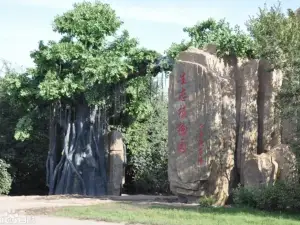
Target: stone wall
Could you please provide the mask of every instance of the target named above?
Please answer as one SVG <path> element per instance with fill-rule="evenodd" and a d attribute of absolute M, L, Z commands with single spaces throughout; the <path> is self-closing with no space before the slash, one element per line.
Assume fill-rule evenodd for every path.
<path fill-rule="evenodd" d="M 252 172 L 248 165 L 252 165 L 254 161 L 262 165 L 261 158 L 256 157 L 255 153 L 269 152 L 276 146 L 280 145 L 280 121 L 275 109 L 274 103 L 276 95 L 281 85 L 282 75 L 279 71 L 270 71 L 268 63 L 263 60 L 242 60 L 232 57 L 220 59 L 215 55 L 214 48 L 210 47 L 205 50 L 191 48 L 179 54 L 169 81 L 169 163 L 168 167 L 169 179 L 172 192 L 187 199 L 195 199 L 205 195 L 215 195 L 218 205 L 224 204 L 229 195 L 231 183 L 239 176 L 242 184 L 249 181 L 244 176 Z M 267 165 L 273 165 L 273 159 L 266 158 L 271 162 Z"/>

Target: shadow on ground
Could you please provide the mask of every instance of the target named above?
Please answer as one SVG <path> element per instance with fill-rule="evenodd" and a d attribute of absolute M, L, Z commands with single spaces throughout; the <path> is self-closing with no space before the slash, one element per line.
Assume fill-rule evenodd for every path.
<path fill-rule="evenodd" d="M 170 203 L 174 202 L 178 202 L 178 197 L 174 196 L 164 196 L 156 195 L 158 196 L 152 195 L 132 195 L 112 196 L 99 196 L 95 197 L 91 196 L 75 195 L 53 195 L 49 196 L 36 196 L 32 197 L 32 199 L 39 200 L 47 200 L 68 199 L 87 199 L 108 200 L 117 201 L 128 202 L 138 202 L 143 201 L 148 202 L 170 202 Z"/>

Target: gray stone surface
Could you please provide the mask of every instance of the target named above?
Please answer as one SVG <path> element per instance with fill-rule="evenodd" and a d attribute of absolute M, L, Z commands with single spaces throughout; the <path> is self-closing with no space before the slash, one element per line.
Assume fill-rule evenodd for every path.
<path fill-rule="evenodd" d="M 108 194 L 111 195 L 120 195 L 121 193 L 122 186 L 124 182 L 124 174 L 125 170 L 124 165 L 125 160 L 124 147 L 121 133 L 117 131 L 112 131 L 109 136 L 109 147 L 108 168 Z"/>
<path fill-rule="evenodd" d="M 263 165 L 259 156 L 253 164 L 255 154 L 269 151 L 280 144 L 280 119 L 275 107 L 275 99 L 282 82 L 282 74 L 278 71 L 271 71 L 268 63 L 264 60 L 243 60 L 232 57 L 225 57 L 221 59 L 216 56 L 214 46 L 210 45 L 202 50 L 191 48 L 179 54 L 169 80 L 169 143 L 169 160 L 168 171 L 171 191 L 183 199 L 196 199 L 200 196 L 211 195 L 216 197 L 216 205 L 223 205 L 228 197 L 234 175 L 240 175 L 242 185 L 249 181 L 244 181 L 245 175 L 252 172 Z M 237 173 L 232 172 L 235 164 Z M 247 162 L 247 171 L 244 170 Z"/>

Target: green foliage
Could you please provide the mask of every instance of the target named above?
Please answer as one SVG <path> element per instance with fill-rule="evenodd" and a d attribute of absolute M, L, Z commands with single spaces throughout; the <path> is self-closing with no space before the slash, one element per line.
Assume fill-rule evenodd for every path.
<path fill-rule="evenodd" d="M 168 192 L 168 185 L 167 162 L 168 155 L 167 144 L 167 137 L 168 133 L 167 128 L 167 104 L 165 99 L 161 99 L 158 97 L 153 97 L 148 105 L 152 112 L 146 117 L 140 118 L 130 125 L 126 131 L 126 140 L 127 146 L 130 151 L 131 157 L 130 163 L 133 167 L 134 177 L 134 184 L 138 192 L 149 193 L 164 193 Z"/>
<path fill-rule="evenodd" d="M 249 32 L 251 36 L 254 40 L 256 50 L 260 58 L 265 58 L 275 66 L 278 67 L 282 67 L 284 59 L 283 59 L 285 54 L 284 50 L 285 46 L 282 46 L 288 44 L 289 36 L 294 35 L 292 30 L 288 26 L 287 22 L 288 22 L 286 15 L 282 11 L 280 5 L 274 6 L 269 9 L 265 6 L 265 7 L 259 9 L 259 13 L 256 17 L 252 17 L 246 24 Z"/>
<path fill-rule="evenodd" d="M 241 31 L 237 25 L 233 28 L 230 27 L 229 23 L 225 22 L 225 20 L 216 21 L 213 19 L 209 19 L 202 22 L 192 27 L 188 28 L 184 28 L 184 31 L 188 33 L 191 39 L 192 46 L 198 48 L 202 48 L 208 44 L 215 44 L 217 48 L 217 53 L 219 57 L 234 55 L 238 57 L 244 57 L 242 58 L 250 57 L 249 53 L 250 54 L 253 49 L 253 43 L 251 39 L 248 35 Z"/>
<path fill-rule="evenodd" d="M 260 9 L 258 15 L 250 19 L 247 24 L 250 35 L 252 36 L 255 43 L 255 47 L 259 57 L 267 59 L 271 64 L 271 69 L 278 69 L 282 71 L 283 75 L 283 82 L 276 102 L 282 118 L 289 120 L 291 125 L 289 137 L 290 137 L 289 143 L 296 154 L 299 162 L 300 160 L 299 138 L 300 134 L 299 118 L 300 90 L 300 17 L 290 9 L 285 13 L 283 12 L 280 4 L 269 8 L 265 7 Z"/>
<path fill-rule="evenodd" d="M 46 194 L 45 175 L 45 162 L 47 154 L 48 142 L 47 115 L 39 113 L 32 117 L 27 117 L 27 114 L 28 105 L 25 105 L 26 101 L 17 101 L 18 99 L 11 95 L 7 95 L 6 91 L 8 87 L 7 83 L 3 81 L 7 81 L 10 79 L 4 79 L 0 78 L 0 138 L 0 157 L 10 165 L 9 172 L 10 175 L 13 179 L 11 187 L 10 194 L 16 195 L 35 194 Z M 23 140 L 17 141 L 12 137 L 19 132 L 15 129 L 21 125 L 18 122 L 18 118 L 24 118 L 23 122 L 24 129 L 29 131 L 26 122 L 26 117 L 31 121 L 31 118 L 35 118 L 35 122 L 31 124 L 30 132 L 31 138 L 30 140 Z M 11 72 L 9 77 L 13 78 Z M 21 133 L 23 128 L 20 128 Z M 12 72 L 11 67 L 10 70 Z"/>
<path fill-rule="evenodd" d="M 19 120 L 16 126 L 15 136 L 14 134 L 14 136 L 16 140 L 20 140 L 23 141 L 29 138 L 30 137 L 30 133 L 32 130 L 32 121 L 30 117 L 26 115 L 20 119 Z"/>
<path fill-rule="evenodd" d="M 92 105 L 105 106 L 108 112 L 116 104 L 112 99 L 114 87 L 120 84 L 126 87 L 130 100 L 129 112 L 133 114 L 147 114 L 149 110 L 142 97 L 133 96 L 130 90 L 145 82 L 137 77 L 156 75 L 155 60 L 160 56 L 157 52 L 139 47 L 136 39 L 130 37 L 128 31 L 121 29 L 122 22 L 113 9 L 107 4 L 97 1 L 93 3 L 85 2 L 74 4 L 74 8 L 54 18 L 53 30 L 63 36 L 58 42 L 52 41 L 46 43 L 40 41 L 38 49 L 32 52 L 31 56 L 36 66 L 23 74 L 11 73 L 6 75 L 4 81 L 6 94 L 14 101 L 24 105 L 28 113 L 22 116 L 17 125 L 16 129 L 15 138 L 23 141 L 29 138 L 37 114 L 45 112 L 54 101 L 73 106 L 77 104 L 79 97 L 83 97 Z M 138 81 L 132 83 L 127 82 L 134 79 Z"/>
<path fill-rule="evenodd" d="M 0 159 L 0 195 L 3 194 L 8 194 L 11 188 L 12 179 L 8 171 L 9 166 L 10 167 L 4 160 Z"/>
<path fill-rule="evenodd" d="M 151 92 L 156 91 L 151 89 L 151 77 L 147 78 L 143 77 L 139 77 L 128 82 L 126 90 L 126 94 L 129 100 L 125 111 L 137 121 L 139 120 L 140 121 L 146 118 L 151 115 L 153 109 L 152 108 L 150 101 Z"/>
<path fill-rule="evenodd" d="M 283 87 L 279 97 L 282 105 L 283 103 L 288 111 L 291 108 L 294 112 L 295 107 L 292 106 L 300 103 L 298 95 L 299 90 L 300 58 L 300 54 L 298 50 L 300 47 L 300 18 L 293 11 L 289 10 L 287 14 L 283 13 L 279 4 L 278 6 L 274 6 L 269 9 L 265 6 L 265 8 L 261 9 L 257 17 L 252 17 L 247 23 L 248 29 L 255 42 L 255 47 L 259 57 L 267 59 L 271 63 L 272 67 L 271 69 L 280 69 L 284 74 Z"/>
<path fill-rule="evenodd" d="M 1 81 L 1 88 L 2 94 L 3 94 L 7 95 L 8 101 L 13 102 L 19 106 L 21 105 L 27 107 L 28 111 L 32 111 L 33 105 L 30 103 L 34 100 L 36 100 L 36 92 L 33 81 L 30 78 L 27 73 L 23 74 L 18 74 L 15 70 L 11 69 L 6 73 L 4 77 Z"/>
<path fill-rule="evenodd" d="M 205 197 L 200 197 L 199 202 L 199 206 L 204 207 L 209 207 L 213 206 L 214 203 L 215 205 L 216 199 L 212 196 L 203 196 Z"/>
<path fill-rule="evenodd" d="M 219 57 L 230 56 L 234 55 L 238 57 L 245 58 L 255 58 L 255 46 L 253 41 L 251 37 L 240 29 L 239 26 L 231 27 L 224 19 L 217 21 L 214 19 L 210 18 L 192 27 L 187 27 L 182 29 L 189 34 L 190 40 L 188 41 L 183 41 L 179 44 L 173 43 L 166 53 L 169 58 L 175 59 L 179 52 L 186 50 L 190 47 L 203 48 L 208 44 L 212 44 L 216 45 L 217 50 L 217 54 Z"/>
<path fill-rule="evenodd" d="M 3 80 L 3 89 L 4 97 L 17 104 L 15 108 L 17 113 L 9 117 L 9 134 L 5 137 L 15 137 L 18 141 L 5 140 L 4 151 L 0 153 L 13 164 L 12 173 L 15 178 L 14 187 L 19 188 L 23 184 L 34 178 L 34 174 L 40 174 L 41 169 L 44 165 L 47 146 L 47 119 L 49 119 L 50 106 L 54 103 L 75 108 L 82 97 L 91 105 L 97 105 L 106 110 L 106 117 L 109 127 L 128 128 L 129 132 L 135 135 L 129 145 L 130 150 L 132 150 L 134 168 L 141 168 L 142 157 L 152 167 L 147 175 L 145 170 L 137 173 L 137 181 L 146 180 L 147 185 L 152 183 L 151 190 L 166 189 L 167 172 L 166 161 L 166 117 L 162 123 L 164 129 L 153 127 L 149 119 L 154 120 L 161 118 L 151 101 L 151 95 L 157 91 L 152 85 L 152 77 L 158 73 L 156 62 L 160 55 L 154 51 L 139 47 L 136 39 L 131 37 L 127 31 L 121 29 L 122 22 L 117 16 L 115 12 L 109 5 L 97 1 L 93 3 L 87 2 L 75 4 L 72 9 L 55 18 L 52 29 L 62 35 L 59 41 L 40 42 L 38 48 L 30 54 L 36 66 L 23 73 L 8 72 Z M 157 138 L 157 132 L 164 132 L 154 141 L 147 140 L 149 137 L 143 137 L 148 145 L 143 145 L 142 140 L 138 140 L 138 132 L 144 128 L 152 138 Z M 141 141 L 141 145 L 146 149 L 136 149 L 134 145 L 139 145 L 137 141 Z M 12 126 L 16 132 L 11 135 Z M 13 106 L 8 102 L 8 110 Z M 121 90 L 119 94 L 113 93 L 117 90 Z M 17 162 L 21 157 L 25 159 Z M 22 171 L 17 169 L 22 167 Z M 155 123 L 160 125 L 157 120 Z"/>
<path fill-rule="evenodd" d="M 249 187 L 245 188 L 241 186 L 238 187 L 238 188 L 233 191 L 233 200 L 236 205 L 240 206 L 244 206 L 249 207 L 256 208 L 257 204 L 255 197 L 256 192 L 258 189 L 253 187 Z"/>
<path fill-rule="evenodd" d="M 104 4 L 99 1 L 94 2 L 96 3 L 87 2 L 74 4 L 74 10 L 71 10 L 65 13 L 61 16 L 56 17 L 54 21 L 54 31 L 56 31 L 67 36 L 68 37 L 75 38 L 86 45 L 93 46 L 103 43 L 103 42 L 107 36 L 114 35 L 122 23 L 114 11 L 109 4 Z"/>
<path fill-rule="evenodd" d="M 170 59 L 175 59 L 181 51 L 183 51 L 187 50 L 190 45 L 191 47 L 191 43 L 183 41 L 182 42 L 178 44 L 176 43 L 172 43 L 169 49 L 166 50 L 166 53 L 167 57 L 172 58 Z"/>
<path fill-rule="evenodd" d="M 260 188 L 248 187 L 238 187 L 235 191 L 234 189 L 233 195 L 234 203 L 238 205 L 266 210 L 300 210 L 300 187 L 298 183 L 292 183 L 278 182 L 274 185 L 262 186 Z"/>

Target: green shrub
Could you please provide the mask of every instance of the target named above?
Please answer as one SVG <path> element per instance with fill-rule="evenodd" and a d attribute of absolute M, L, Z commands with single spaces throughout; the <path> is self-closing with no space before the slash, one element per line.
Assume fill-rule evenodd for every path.
<path fill-rule="evenodd" d="M 239 186 L 238 188 L 233 191 L 233 200 L 236 205 L 238 205 L 250 207 L 256 208 L 255 191 L 258 189 L 252 188 L 246 188 Z"/>
<path fill-rule="evenodd" d="M 9 168 L 9 166 L 4 160 L 0 159 L 0 195 L 3 194 L 8 194 L 11 188 L 12 180 L 12 179 L 7 169 Z"/>
<path fill-rule="evenodd" d="M 213 205 L 216 201 L 214 197 L 212 196 L 203 196 L 205 197 L 201 197 L 199 201 L 199 205 L 202 207 L 209 207 L 213 206 Z"/>
<path fill-rule="evenodd" d="M 254 188 L 248 187 L 239 187 L 233 191 L 233 199 L 235 204 L 238 205 L 266 210 L 300 210 L 300 185 L 297 183 L 292 183 L 278 182 L 273 185 L 263 186 Z"/>
<path fill-rule="evenodd" d="M 169 193 L 168 170 L 168 150 L 167 146 L 168 130 L 168 117 L 167 104 L 166 100 L 157 99 L 153 99 L 152 107 L 153 111 L 147 118 L 140 121 L 136 121 L 126 130 L 126 140 L 130 155 L 129 163 L 132 167 L 135 193 L 143 193 L 152 194 L 163 193 L 161 194 Z"/>

